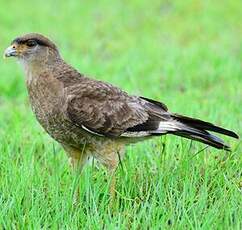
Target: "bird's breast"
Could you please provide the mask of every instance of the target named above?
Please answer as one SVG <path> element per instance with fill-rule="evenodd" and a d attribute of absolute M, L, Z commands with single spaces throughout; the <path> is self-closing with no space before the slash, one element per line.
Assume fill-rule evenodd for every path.
<path fill-rule="evenodd" d="M 37 119 L 46 131 L 51 134 L 53 131 L 51 130 L 56 130 L 59 124 L 63 123 L 62 105 L 63 89 L 63 85 L 47 73 L 46 73 L 39 76 L 34 76 L 28 77 L 27 81 L 27 85 L 29 96 L 30 102 L 32 109 L 35 114 Z"/>
<path fill-rule="evenodd" d="M 64 144 L 66 143 L 71 144 L 74 146 L 82 143 L 86 143 L 87 139 L 81 130 L 67 120 L 63 112 L 64 100 L 65 96 L 63 86 L 61 82 L 46 73 L 39 76 L 33 76 L 27 80 L 27 85 L 31 107 L 37 119 L 46 132 L 51 136 L 57 141 Z"/>

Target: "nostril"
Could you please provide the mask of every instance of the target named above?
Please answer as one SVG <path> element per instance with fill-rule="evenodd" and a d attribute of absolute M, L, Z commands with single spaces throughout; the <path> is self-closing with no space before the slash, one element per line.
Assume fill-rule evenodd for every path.
<path fill-rule="evenodd" d="M 15 46 L 11 46 L 15 49 L 17 47 Z"/>

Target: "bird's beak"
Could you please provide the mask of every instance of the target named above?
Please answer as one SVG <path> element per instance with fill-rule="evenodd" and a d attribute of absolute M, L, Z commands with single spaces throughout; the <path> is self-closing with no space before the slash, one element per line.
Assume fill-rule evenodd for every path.
<path fill-rule="evenodd" d="M 3 58 L 4 57 L 5 58 L 13 56 L 17 56 L 17 52 L 16 47 L 15 45 L 12 45 L 8 47 L 4 52 Z"/>

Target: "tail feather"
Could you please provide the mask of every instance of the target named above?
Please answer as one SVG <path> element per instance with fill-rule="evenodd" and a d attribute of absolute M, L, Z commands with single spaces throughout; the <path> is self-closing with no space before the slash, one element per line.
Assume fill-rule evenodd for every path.
<path fill-rule="evenodd" d="M 224 143 L 224 141 L 218 137 L 208 132 L 209 131 L 211 131 L 219 133 L 236 138 L 240 137 L 235 133 L 229 130 L 219 127 L 207 122 L 196 119 L 191 118 L 175 114 L 173 114 L 172 117 L 173 119 L 169 121 L 161 121 L 158 129 L 154 131 L 152 131 L 152 134 L 157 135 L 157 134 L 170 133 L 179 136 L 198 141 L 209 145 L 219 149 L 230 150 L 230 147 Z"/>
<path fill-rule="evenodd" d="M 205 136 L 206 135 L 201 135 L 193 134 L 189 132 L 183 131 L 178 131 L 174 133 L 175 135 L 183 137 L 194 140 L 201 142 L 205 144 L 207 144 L 218 149 L 223 149 L 229 151 L 230 151 L 230 146 L 226 145 L 223 141 L 223 140 L 209 133 Z"/>
<path fill-rule="evenodd" d="M 173 114 L 172 117 L 173 117 L 177 120 L 192 127 L 194 127 L 198 129 L 201 129 L 211 131 L 218 133 L 219 133 L 236 138 L 240 138 L 239 137 L 235 132 L 219 127 L 214 125 L 214 124 L 197 119 L 192 118 L 181 115 L 175 114 Z"/>

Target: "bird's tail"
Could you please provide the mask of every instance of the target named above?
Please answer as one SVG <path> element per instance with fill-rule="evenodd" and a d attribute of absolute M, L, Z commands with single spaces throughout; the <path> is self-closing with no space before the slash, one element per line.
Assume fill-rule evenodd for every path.
<path fill-rule="evenodd" d="M 161 121 L 159 125 L 159 127 L 153 134 L 171 133 L 172 134 L 190 139 L 191 139 L 204 143 L 214 147 L 220 149 L 230 150 L 230 147 L 224 143 L 224 141 L 218 137 L 208 132 L 209 131 L 210 131 L 226 135 L 231 137 L 238 138 L 240 137 L 237 134 L 232 131 L 216 126 L 208 122 L 203 121 L 198 119 L 195 119 L 188 117 L 176 114 L 171 114 L 172 119 L 167 121 Z"/>

